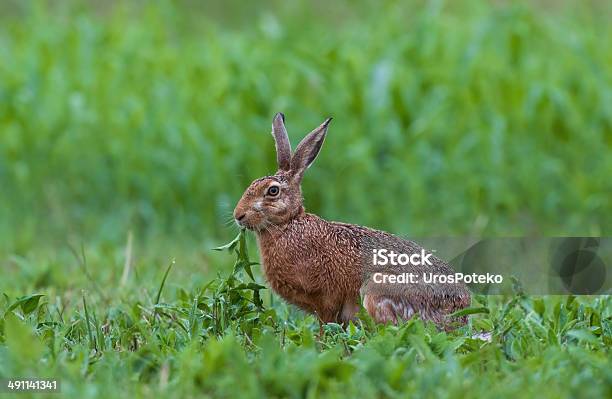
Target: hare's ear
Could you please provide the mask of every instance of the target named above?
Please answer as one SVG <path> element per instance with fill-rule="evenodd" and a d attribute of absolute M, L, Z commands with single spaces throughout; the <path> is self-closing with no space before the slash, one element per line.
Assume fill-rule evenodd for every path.
<path fill-rule="evenodd" d="M 284 115 L 281 113 L 277 113 L 273 119 L 272 128 L 272 134 L 275 141 L 277 158 L 278 170 L 289 171 L 291 166 L 291 147 L 286 129 L 284 123 Z"/>
<path fill-rule="evenodd" d="M 299 144 L 291 160 L 291 171 L 294 178 L 297 178 L 297 182 L 301 180 L 305 171 L 313 162 L 317 156 L 321 148 L 325 138 L 329 124 L 332 118 L 327 118 L 322 124 L 307 135 Z"/>

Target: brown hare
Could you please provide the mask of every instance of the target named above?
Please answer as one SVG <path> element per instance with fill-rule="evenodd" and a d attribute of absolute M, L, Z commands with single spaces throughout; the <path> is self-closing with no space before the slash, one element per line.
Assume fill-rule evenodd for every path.
<path fill-rule="evenodd" d="M 448 315 L 470 304 L 470 293 L 464 284 L 378 284 L 372 277 L 375 272 L 383 270 L 395 274 L 410 272 L 421 275 L 425 272 L 450 275 L 455 272 L 445 263 L 431 254 L 428 265 L 409 265 L 396 270 L 373 265 L 373 251 L 382 248 L 405 254 L 421 253 L 424 249 L 414 242 L 402 239 L 385 232 L 350 224 L 327 221 L 313 214 L 305 212 L 301 190 L 301 181 L 306 170 L 314 161 L 323 144 L 331 118 L 326 120 L 303 139 L 293 154 L 285 127 L 284 115 L 280 113 L 273 118 L 272 133 L 275 140 L 278 170 L 274 175 L 262 177 L 252 182 L 236 206 L 233 214 L 237 224 L 256 233 L 265 276 L 272 289 L 288 302 L 318 317 L 322 323 L 335 322 L 344 324 L 355 317 L 362 296 L 364 308 L 377 323 L 393 323 L 409 319 L 415 314 L 444 328 L 451 326 Z M 465 323 L 465 317 L 453 321 Z"/>

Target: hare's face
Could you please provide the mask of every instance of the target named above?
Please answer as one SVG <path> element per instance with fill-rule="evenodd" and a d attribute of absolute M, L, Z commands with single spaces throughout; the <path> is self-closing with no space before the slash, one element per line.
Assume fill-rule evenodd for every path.
<path fill-rule="evenodd" d="M 255 180 L 246 190 L 234 210 L 234 216 L 236 223 L 240 226 L 251 230 L 260 231 L 270 229 L 288 222 L 300 212 L 303 211 L 299 187 L 293 187 L 285 174 L 281 173 L 273 176 L 268 176 Z"/>
<path fill-rule="evenodd" d="M 284 116 L 280 113 L 275 116 L 272 126 L 272 132 L 276 145 L 278 172 L 272 176 L 267 176 L 256 180 L 247 188 L 234 211 L 234 216 L 236 223 L 245 228 L 258 231 L 272 230 L 277 226 L 285 224 L 304 211 L 302 204 L 300 185 L 304 172 L 313 162 L 322 146 L 331 117 L 306 136 L 300 143 L 292 155 L 291 147 L 284 123 Z"/>

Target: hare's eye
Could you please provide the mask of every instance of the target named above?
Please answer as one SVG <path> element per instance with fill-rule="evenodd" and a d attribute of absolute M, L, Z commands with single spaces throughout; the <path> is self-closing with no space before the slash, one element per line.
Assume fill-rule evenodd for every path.
<path fill-rule="evenodd" d="M 271 196 L 276 196 L 279 194 L 279 190 L 280 191 L 278 186 L 274 185 L 275 186 L 270 186 L 267 191 L 267 194 Z"/>

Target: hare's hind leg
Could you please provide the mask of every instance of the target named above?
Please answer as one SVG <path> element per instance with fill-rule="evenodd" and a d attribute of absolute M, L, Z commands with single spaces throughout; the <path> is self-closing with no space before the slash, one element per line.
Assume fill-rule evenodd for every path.
<path fill-rule="evenodd" d="M 355 299 L 351 300 L 346 300 L 343 305 L 341 310 L 338 316 L 338 320 L 342 325 L 346 327 L 350 321 L 354 321 L 358 312 L 359 312 L 360 308 L 358 301 Z"/>
<path fill-rule="evenodd" d="M 377 323 L 392 324 L 396 324 L 402 321 L 406 321 L 413 317 L 415 312 L 413 307 L 405 297 L 385 295 L 380 295 L 366 294 L 363 299 L 363 304 L 368 313 Z"/>

